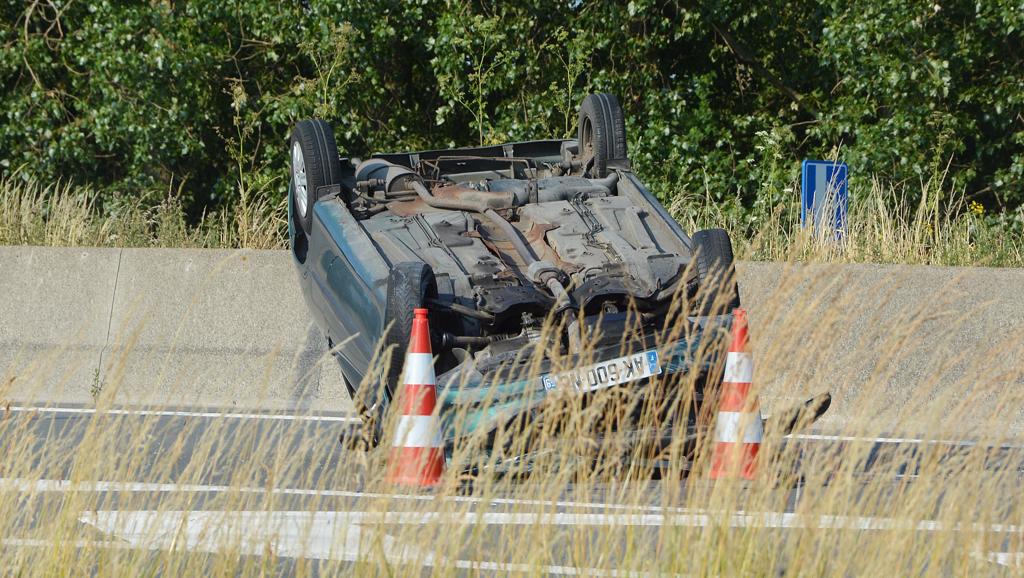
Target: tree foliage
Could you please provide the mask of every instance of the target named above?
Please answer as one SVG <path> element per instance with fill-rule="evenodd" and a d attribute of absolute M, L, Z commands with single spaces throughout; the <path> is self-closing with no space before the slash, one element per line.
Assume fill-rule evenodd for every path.
<path fill-rule="evenodd" d="M 513 2 L 342 0 L 275 1 L 259 0 L 130 1 L 8 0 L 0 10 L 0 75 L 4 106 L 0 114 L 0 171 L 51 180 L 70 179 L 100 188 L 110 208 L 129 195 L 168 190 L 184 199 L 193 215 L 230 204 L 252 189 L 283 196 L 287 158 L 283 145 L 295 120 L 316 115 L 332 122 L 343 152 L 357 156 L 378 150 L 462 145 L 573 134 L 577 102 L 589 90 L 617 93 L 626 109 L 631 156 L 662 197 L 690 194 L 756 211 L 771 209 L 784 187 L 764 187 L 765 181 L 794 180 L 798 158 L 842 156 L 856 174 L 912 183 L 943 171 L 972 197 L 994 207 L 1018 207 L 1024 200 L 1024 5 L 1017 1 L 964 2 L 875 0 L 800 2 L 786 0 L 698 2 L 635 0 L 627 2 Z"/>

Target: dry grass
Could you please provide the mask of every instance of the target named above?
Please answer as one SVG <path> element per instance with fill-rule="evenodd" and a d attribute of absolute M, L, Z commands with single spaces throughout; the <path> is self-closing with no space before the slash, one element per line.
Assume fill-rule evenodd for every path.
<path fill-rule="evenodd" d="M 1017 228 L 994 225 L 985 220 L 981 205 L 967 203 L 962 193 L 948 191 L 939 178 L 921 184 L 917 203 L 909 203 L 907 187 L 892 187 L 873 180 L 868 190 L 852 190 L 847 232 L 843 243 L 835 243 L 829 234 L 817 234 L 800 226 L 800 206 L 797 192 L 786 195 L 791 201 L 781 203 L 768 210 L 751 214 L 726 211 L 708 198 L 679 195 L 669 207 L 670 212 L 690 231 L 708 227 L 723 227 L 730 231 L 739 258 L 761 261 L 859 262 L 971 266 L 1024 267 L 1024 239 Z M 778 194 L 766 191 L 767 198 L 778 198 Z"/>
<path fill-rule="evenodd" d="M 918 204 L 908 204 L 906 191 L 875 183 L 851 205 L 848 233 L 842 246 L 800 228 L 797 194 L 784 195 L 792 200 L 759 214 L 725 210 L 707 197 L 678 195 L 669 209 L 688 231 L 721 226 L 730 231 L 738 258 L 761 261 L 860 262 L 1024 267 L 1024 239 L 1017 228 L 990 224 L 960 196 L 943 188 L 942 181 L 922 183 Z M 155 202 L 149 198 L 133 198 L 106 212 L 101 211 L 95 191 L 68 183 L 43 184 L 14 175 L 0 179 L 0 245 L 183 247 L 275 249 L 287 247 L 287 203 L 272 203 L 263 191 L 244 189 L 238 204 L 229 210 L 204 216 L 197 225 L 187 222 L 180 202 L 172 194 Z M 779 195 L 766 190 L 768 197 Z"/>
<path fill-rule="evenodd" d="M 11 245 L 141 247 L 282 249 L 287 245 L 287 208 L 285 202 L 273 203 L 264 195 L 243 195 L 240 202 L 229 211 L 204 215 L 196 225 L 188 223 L 181 202 L 172 195 L 156 200 L 146 197 L 132 197 L 113 207 L 101 212 L 98 193 L 88 187 L 77 186 L 67 182 L 44 184 L 17 175 L 0 177 L 0 244 Z"/>
<path fill-rule="evenodd" d="M 753 322 L 757 381 L 767 404 L 828 382 L 837 390 L 838 432 L 874 437 L 914 420 L 914 432 L 928 440 L 967 435 L 983 442 L 952 455 L 934 443 L 913 456 L 906 447 L 882 457 L 863 444 L 812 444 L 808 453 L 768 429 L 758 481 L 709 483 L 704 474 L 709 439 L 699 435 L 695 460 L 684 458 L 682 435 L 658 456 L 664 465 L 657 473 L 646 449 L 631 447 L 606 428 L 609 419 L 639 404 L 644 425 L 658 426 L 653 395 L 634 396 L 614 391 L 599 392 L 587 405 L 572 391 L 549 399 L 531 419 L 497 435 L 514 449 L 531 437 L 545 452 L 537 456 L 528 475 L 497 475 L 500 454 L 480 458 L 478 436 L 458 444 L 440 489 L 417 496 L 395 491 L 382 480 L 387 449 L 365 453 L 341 450 L 333 441 L 333 425 L 313 433 L 304 422 L 246 423 L 230 431 L 224 419 L 201 431 L 195 422 L 130 419 L 102 413 L 66 428 L 44 416 L 6 415 L 0 423 L 5 458 L 0 464 L 0 537 L 5 538 L 4 572 L 11 575 L 268 575 L 286 570 L 297 575 L 412 576 L 423 563 L 429 575 L 487 574 L 488 566 L 460 565 L 459 560 L 497 561 L 496 574 L 548 575 L 558 567 L 580 568 L 587 577 L 611 570 L 710 576 L 946 576 L 996 572 L 987 553 L 1022 550 L 1024 510 L 1019 491 L 1021 454 L 1015 449 L 996 462 L 986 448 L 1013 440 L 1010 424 L 1021 408 L 1020 379 L 1021 338 L 1012 334 L 960 348 L 977 357 L 958 372 L 926 372 L 907 395 L 895 395 L 890 380 L 893 364 L 911 355 L 941 368 L 950 358 L 950 349 L 928 341 L 938 330 L 954 331 L 956 316 L 936 319 L 935 302 L 908 309 L 892 320 L 879 317 L 868 334 L 852 336 L 856 345 L 829 359 L 868 359 L 868 369 L 856 383 L 832 381 L 842 368 L 817 365 L 823 358 L 801 355 L 812 342 L 818 352 L 839 351 L 857 322 L 884 310 L 836 306 L 850 295 L 804 290 L 811 283 L 829 283 L 820 274 L 810 274 L 788 280 L 768 303 L 758 303 Z M 177 487 L 181 492 L 140 491 L 125 495 L 89 492 L 48 492 L 11 486 L 13 478 L 30 487 L 36 480 L 69 479 L 86 487 L 93 481 L 143 480 Z M 136 549 L 82 521 L 103 524 L 110 511 L 146 510 L 156 522 L 136 526 Z M 693 395 L 693 376 L 661 376 L 652 387 L 671 393 L 659 400 L 671 407 L 684 408 Z M 101 410 L 118 399 L 117 371 L 96 403 Z M 519 514 L 503 526 L 483 524 L 485 511 Z M 281 556 L 319 552 L 341 559 L 332 561 L 286 560 Z M 600 515 L 572 525 L 556 517 L 557 511 Z M 692 332 L 682 324 L 664 328 L 663 344 Z M 224 483 L 225 492 L 185 492 L 186 485 Z M 694 356 L 715 364 L 718 347 L 707 342 Z M 323 517 L 359 509 L 333 526 L 316 526 Z M 791 516 L 784 513 L 800 477 L 799 500 Z M 332 491 L 369 491 L 361 503 Z M 281 493 L 284 488 L 312 488 L 309 497 Z M 12 539 L 39 540 L 40 548 L 10 543 Z M 473 463 L 485 467 L 473 476 L 459 467 Z M 584 510 L 557 502 L 602 503 Z M 297 549 L 287 550 L 285 535 L 298 536 Z M 124 534 L 126 517 L 109 522 Z M 275 510 L 294 512 L 290 526 Z M 22 388 L 36 377 L 21 373 Z M 182 397 L 169 392 L 167 401 L 182 403 Z M 561 366 L 579 362 L 561 356 Z M 887 299 L 882 288 L 873 304 Z"/>

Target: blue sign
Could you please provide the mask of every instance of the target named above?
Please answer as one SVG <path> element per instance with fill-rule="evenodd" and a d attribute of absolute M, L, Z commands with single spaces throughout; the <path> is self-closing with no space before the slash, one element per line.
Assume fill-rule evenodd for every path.
<path fill-rule="evenodd" d="M 661 373 L 660 365 L 659 367 L 658 362 L 658 356 L 657 351 L 647 351 L 646 354 L 647 361 L 649 368 L 649 373 L 656 375 Z"/>
<path fill-rule="evenodd" d="M 802 164 L 802 197 L 801 226 L 806 227 L 811 224 L 814 230 L 819 232 L 834 230 L 836 239 L 841 239 L 846 231 L 848 206 L 848 168 L 846 163 L 833 161 L 804 160 Z"/>

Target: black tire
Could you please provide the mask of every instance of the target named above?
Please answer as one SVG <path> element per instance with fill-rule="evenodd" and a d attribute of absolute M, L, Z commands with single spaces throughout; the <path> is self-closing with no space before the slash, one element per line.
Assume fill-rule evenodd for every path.
<path fill-rule="evenodd" d="M 292 196 L 291 201 L 294 218 L 300 229 L 307 234 L 311 231 L 313 207 L 318 200 L 321 187 L 337 185 L 341 184 L 342 172 L 339 154 L 332 129 L 325 121 L 317 119 L 306 119 L 298 122 L 293 129 L 289 146 L 289 152 L 291 171 L 290 175 Z"/>
<path fill-rule="evenodd" d="M 732 244 L 728 233 L 722 229 L 709 229 L 696 232 L 693 236 L 693 250 L 696 261 L 695 265 L 697 272 L 698 288 L 695 304 L 701 309 L 701 315 L 732 314 L 732 310 L 740 306 L 740 300 L 735 270 Z"/>
<path fill-rule="evenodd" d="M 389 276 L 385 319 L 388 329 L 384 338 L 386 347 L 395 346 L 388 376 L 389 397 L 400 378 L 405 346 L 409 341 L 414 315 L 414 309 L 426 307 L 426 300 L 437 296 L 436 281 L 431 266 L 421 262 L 406 262 L 397 264 L 392 270 Z"/>
<path fill-rule="evenodd" d="M 626 134 L 623 111 L 616 97 L 606 93 L 589 94 L 582 102 L 579 111 L 578 138 L 580 155 L 583 159 L 585 169 L 591 177 L 602 178 L 608 175 L 608 161 L 627 158 Z"/>
<path fill-rule="evenodd" d="M 391 350 L 390 362 L 383 372 L 384 379 L 370 404 L 361 404 L 368 420 L 373 421 L 369 425 L 375 433 L 373 442 L 378 444 L 382 433 L 380 428 L 384 424 L 387 410 L 401 379 L 406 347 L 409 342 L 414 315 L 414 309 L 425 307 L 428 298 L 436 298 L 437 292 L 435 276 L 430 266 L 421 262 L 404 262 L 396 265 L 389 274 L 385 315 L 386 332 L 383 339 L 383 348 Z"/>

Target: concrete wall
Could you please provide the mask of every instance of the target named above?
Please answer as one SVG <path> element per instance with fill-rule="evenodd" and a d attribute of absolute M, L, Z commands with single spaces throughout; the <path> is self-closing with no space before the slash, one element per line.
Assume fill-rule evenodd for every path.
<path fill-rule="evenodd" d="M 350 407 L 334 361 L 322 355 L 326 347 L 307 317 L 288 253 L 277 251 L 237 251 L 0 247 L 0 399 L 39 403 L 92 403 L 100 391 L 121 403 L 277 409 L 290 408 L 347 411 Z M 862 416 L 893 429 L 912 426 L 927 404 L 946 403 L 939 413 L 951 420 L 981 420 L 995 410 L 1015 429 L 1021 426 L 1024 357 L 1020 328 L 1024 327 L 1023 270 L 862 265 L 804 266 L 764 263 L 740 263 L 741 296 L 751 313 L 758 379 L 764 387 L 763 403 L 768 412 L 820 391 L 833 391 L 837 400 L 825 423 L 840 424 Z"/>
<path fill-rule="evenodd" d="M 763 401 L 770 411 L 819 391 L 832 391 L 835 403 L 823 423 L 837 426 L 854 422 L 890 432 L 957 431 L 991 426 L 1009 432 L 1024 434 L 1024 270 L 1009 269 L 876 265 L 793 265 L 766 263 L 743 263 L 739 268 L 741 295 L 750 311 L 758 379 L 764 388 Z"/>
<path fill-rule="evenodd" d="M 114 396 L 118 403 L 234 407 L 347 409 L 349 401 L 332 360 L 322 354 L 327 347 L 307 316 L 288 254 L 280 251 L 223 251 L 140 249 L 76 249 L 3 246 L 0 250 L 0 294 L 6 296 L 0 308 L 0 372 L 8 389 L 1 396 L 20 402 L 92 403 L 100 392 Z"/>
<path fill-rule="evenodd" d="M 100 357 L 109 337 L 111 312 L 121 251 L 104 249 L 0 247 L 0 369 L 0 387 L 7 387 L 26 396 L 50 397 L 57 390 L 76 391 L 88 395 L 100 363 Z"/>

